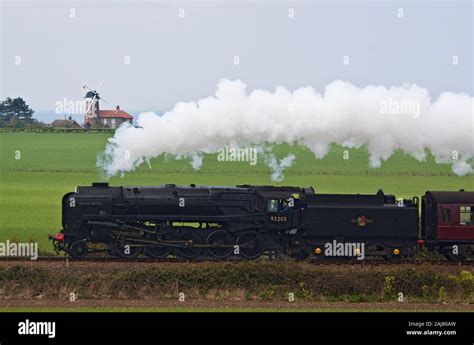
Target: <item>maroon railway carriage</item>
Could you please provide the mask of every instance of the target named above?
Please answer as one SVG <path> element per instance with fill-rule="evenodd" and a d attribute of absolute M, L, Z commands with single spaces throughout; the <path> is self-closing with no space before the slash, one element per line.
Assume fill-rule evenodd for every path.
<path fill-rule="evenodd" d="M 425 239 L 427 247 L 438 250 L 442 253 L 449 259 L 464 259 L 473 257 L 474 249 L 474 192 L 469 192 L 462 190 L 458 192 L 426 192 L 422 199 L 421 216 L 421 224 L 422 238 Z"/>

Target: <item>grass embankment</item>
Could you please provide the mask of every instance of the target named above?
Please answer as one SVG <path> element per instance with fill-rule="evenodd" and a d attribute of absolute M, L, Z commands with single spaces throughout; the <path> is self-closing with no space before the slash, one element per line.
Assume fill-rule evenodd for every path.
<path fill-rule="evenodd" d="M 258 261 L 252 262 L 181 264 L 146 267 L 137 267 L 132 270 L 125 270 L 118 268 L 99 269 L 71 267 L 57 267 L 45 268 L 22 266 L 0 267 L 0 300 L 18 299 L 31 300 L 68 300 L 72 291 L 80 299 L 104 299 L 177 301 L 180 293 L 184 293 L 186 300 L 229 301 L 288 301 L 292 293 L 295 301 L 345 302 L 396 302 L 402 293 L 404 302 L 441 303 L 445 302 L 474 303 L 474 277 L 472 268 L 460 271 L 455 266 L 375 266 L 371 267 L 351 266 L 316 266 L 302 262 L 285 261 L 279 262 Z"/>

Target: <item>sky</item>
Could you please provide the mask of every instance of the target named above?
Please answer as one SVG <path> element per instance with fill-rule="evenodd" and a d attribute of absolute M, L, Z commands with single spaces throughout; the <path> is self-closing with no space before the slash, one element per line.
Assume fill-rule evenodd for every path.
<path fill-rule="evenodd" d="M 133 114 L 143 111 L 163 112 L 172 108 L 177 102 L 195 100 L 213 95 L 220 79 L 242 80 L 250 91 L 254 89 L 274 90 L 279 84 L 291 90 L 308 85 L 321 92 L 333 80 L 344 80 L 361 87 L 372 85 L 388 86 L 415 83 L 428 89 L 434 99 L 443 91 L 464 92 L 473 96 L 473 1 L 277 1 L 204 1 L 182 2 L 160 1 L 17 1 L 1 0 L 0 98 L 21 97 L 36 111 L 39 119 L 47 122 L 63 116 L 55 113 L 58 102 L 82 100 L 84 83 L 95 89 L 103 82 L 100 94 L 109 104 L 101 104 L 101 109 L 114 109 L 116 105 Z M 75 114 L 75 118 L 82 119 L 82 114 Z"/>

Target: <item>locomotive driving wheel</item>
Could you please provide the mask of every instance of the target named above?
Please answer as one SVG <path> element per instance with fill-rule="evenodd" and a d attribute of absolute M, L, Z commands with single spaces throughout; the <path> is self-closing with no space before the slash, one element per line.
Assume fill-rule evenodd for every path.
<path fill-rule="evenodd" d="M 231 233 L 227 231 L 223 230 L 217 230 L 210 233 L 206 241 L 207 245 L 212 246 L 206 251 L 213 257 L 219 259 L 224 259 L 228 257 L 233 254 L 234 246 L 234 239 Z"/>
<path fill-rule="evenodd" d="M 182 232 L 178 234 L 178 240 L 188 242 L 184 246 L 177 249 L 176 251 L 176 255 L 183 258 L 188 259 L 192 259 L 197 257 L 203 254 L 203 247 L 197 247 L 196 245 L 203 245 L 203 239 L 196 232 L 191 230 L 187 230 Z"/>
<path fill-rule="evenodd" d="M 122 243 L 117 244 L 114 248 L 114 254 L 123 259 L 134 258 L 135 258 L 141 254 L 143 250 L 143 248 L 138 246 L 133 245 L 133 243 L 127 241 Z"/>
<path fill-rule="evenodd" d="M 70 246 L 69 251 L 70 255 L 74 258 L 84 258 L 88 253 L 88 246 L 86 240 L 77 240 L 79 241 L 74 241 Z"/>
<path fill-rule="evenodd" d="M 253 260 L 257 258 L 262 255 L 262 254 L 265 249 L 265 242 L 263 236 L 259 232 L 255 231 L 246 231 L 242 233 L 237 237 L 236 243 L 239 247 L 239 255 L 245 258 Z"/>
<path fill-rule="evenodd" d="M 165 258 L 171 254 L 173 247 L 165 244 L 161 245 L 161 244 L 146 246 L 144 250 L 144 254 L 151 258 Z M 146 237 L 147 240 L 158 241 L 174 241 L 174 236 L 170 233 L 155 233 L 151 234 L 148 234 Z"/>

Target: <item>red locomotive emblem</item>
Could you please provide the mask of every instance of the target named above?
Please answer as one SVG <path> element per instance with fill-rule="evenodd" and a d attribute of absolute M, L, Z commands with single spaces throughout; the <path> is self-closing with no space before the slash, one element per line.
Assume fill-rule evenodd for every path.
<path fill-rule="evenodd" d="M 352 223 L 354 223 L 361 227 L 363 227 L 370 223 L 373 223 L 373 220 L 366 217 L 367 216 L 362 215 L 360 217 L 359 215 L 356 219 L 352 219 Z"/>

